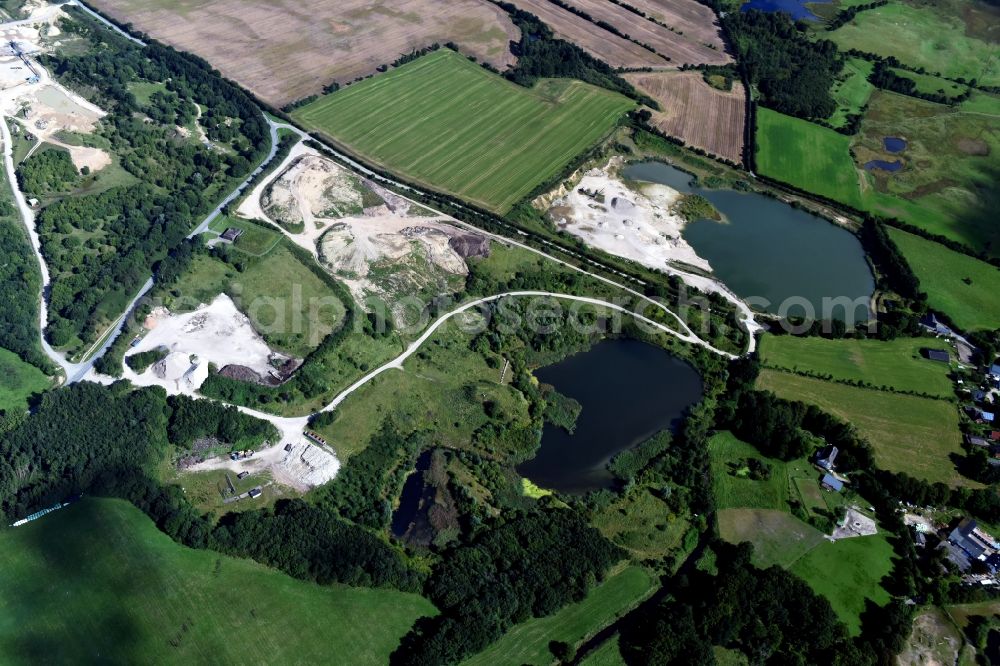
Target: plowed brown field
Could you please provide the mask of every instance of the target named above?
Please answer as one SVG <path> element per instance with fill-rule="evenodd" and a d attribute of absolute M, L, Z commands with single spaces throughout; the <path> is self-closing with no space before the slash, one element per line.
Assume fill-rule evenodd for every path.
<path fill-rule="evenodd" d="M 716 18 L 711 9 L 693 0 L 648 0 L 643 3 L 631 3 L 645 13 L 670 27 L 666 28 L 658 23 L 644 18 L 607 0 L 563 0 L 585 12 L 595 19 L 608 23 L 624 34 L 653 48 L 657 53 L 668 58 L 672 64 L 724 64 L 732 61 L 731 57 L 726 53 Z"/>
<path fill-rule="evenodd" d="M 343 83 L 374 72 L 379 65 L 388 64 L 401 55 L 436 42 L 454 41 L 465 51 L 502 69 L 515 61 L 508 48 L 508 41 L 520 39 L 519 32 L 504 11 L 484 0 L 316 0 L 305 2 L 289 0 L 90 0 L 96 8 L 122 22 L 128 22 L 157 39 L 200 56 L 267 102 L 280 106 L 318 92 L 333 80 Z"/>
<path fill-rule="evenodd" d="M 738 164 L 742 159 L 745 123 L 745 91 L 741 83 L 735 81 L 731 91 L 725 92 L 714 88 L 705 83 L 700 72 L 688 71 L 682 72 L 637 73 L 628 74 L 624 77 L 637 88 L 657 101 L 663 110 L 653 113 L 652 123 L 666 134 L 682 139 L 686 143 Z"/>
<path fill-rule="evenodd" d="M 554 4 L 548 0 L 510 0 L 518 7 L 537 16 L 555 32 L 558 37 L 575 43 L 583 49 L 614 67 L 632 68 L 655 67 L 667 68 L 672 64 L 663 57 L 639 45 L 618 36 Z M 636 15 L 629 13 L 637 21 L 649 22 Z M 626 34 L 631 34 L 626 30 L 621 31 Z M 618 8 L 608 2 L 611 7 Z"/>

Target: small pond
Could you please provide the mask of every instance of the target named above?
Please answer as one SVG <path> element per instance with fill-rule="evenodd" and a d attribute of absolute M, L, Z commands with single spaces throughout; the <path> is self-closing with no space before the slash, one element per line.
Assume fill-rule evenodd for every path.
<path fill-rule="evenodd" d="M 402 538 L 415 528 L 419 529 L 426 520 L 427 499 L 433 500 L 433 488 L 424 485 L 424 472 L 429 469 L 432 452 L 428 450 L 421 453 L 417 461 L 415 471 L 409 474 L 403 487 L 398 508 L 393 513 L 391 524 L 391 533 L 398 538 Z M 430 497 L 424 497 L 429 493 Z"/>
<path fill-rule="evenodd" d="M 539 381 L 552 385 L 559 392 L 578 401 L 583 406 L 572 435 L 559 428 L 546 423 L 537 455 L 516 468 L 519 473 L 542 487 L 565 492 L 580 493 L 613 486 L 613 477 L 605 466 L 614 455 L 643 441 L 655 433 L 675 426 L 690 407 L 702 398 L 701 377 L 692 366 L 658 347 L 628 339 L 603 340 L 590 349 L 535 372 Z"/>
<path fill-rule="evenodd" d="M 665 184 L 682 192 L 700 194 L 709 200 L 727 219 L 724 223 L 701 219 L 685 226 L 683 236 L 699 255 L 708 260 L 718 278 L 754 308 L 787 316 L 802 316 L 814 313 L 817 318 L 864 321 L 868 316 L 867 300 L 874 291 L 874 281 L 860 242 L 854 234 L 823 219 L 773 198 L 759 194 L 695 187 L 689 174 L 660 162 L 643 162 L 626 166 L 622 175 L 628 179 Z M 833 303 L 853 303 L 850 308 Z"/>
<path fill-rule="evenodd" d="M 888 161 L 884 160 L 872 160 L 864 163 L 864 168 L 869 171 L 877 169 L 893 172 L 899 171 L 903 168 L 904 164 L 901 160 Z"/>
<path fill-rule="evenodd" d="M 826 4 L 832 0 L 823 0 L 808 2 L 797 0 L 749 0 L 741 6 L 741 11 L 747 11 L 753 9 L 765 12 L 784 12 L 788 14 L 795 20 L 820 20 L 809 8 L 808 5 L 813 4 Z"/>
<path fill-rule="evenodd" d="M 885 150 L 890 153 L 899 153 L 905 150 L 907 146 L 907 142 L 903 139 L 898 137 L 885 137 L 883 140 L 883 145 Z"/>

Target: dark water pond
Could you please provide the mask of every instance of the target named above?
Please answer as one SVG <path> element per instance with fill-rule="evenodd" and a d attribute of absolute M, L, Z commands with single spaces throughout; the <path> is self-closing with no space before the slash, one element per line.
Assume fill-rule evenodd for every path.
<path fill-rule="evenodd" d="M 864 168 L 867 170 L 879 169 L 887 171 L 894 172 L 901 170 L 905 164 L 900 160 L 889 161 L 883 160 L 872 160 L 864 163 Z"/>
<path fill-rule="evenodd" d="M 419 515 L 422 506 L 427 503 L 421 501 L 429 491 L 433 496 L 433 489 L 425 487 L 424 478 L 424 472 L 429 469 L 432 452 L 428 450 L 421 453 L 416 464 L 416 470 L 409 475 L 404 484 L 400 499 L 399 505 L 393 514 L 391 524 L 391 531 L 394 536 L 401 538 L 417 523 L 422 522 L 423 515 Z"/>
<path fill-rule="evenodd" d="M 556 364 L 537 370 L 535 374 L 541 382 L 553 385 L 557 391 L 578 401 L 583 406 L 573 434 L 548 424 L 544 428 L 540 447 L 536 457 L 519 465 L 516 471 L 542 487 L 572 493 L 579 493 L 612 486 L 613 478 L 605 466 L 614 455 L 641 442 L 656 433 L 676 425 L 689 407 L 701 399 L 703 389 L 700 376 L 692 366 L 661 349 L 635 340 L 617 339 L 602 341 L 586 352 L 576 354 Z"/>
<path fill-rule="evenodd" d="M 888 152 L 893 153 L 899 153 L 906 149 L 907 143 L 904 139 L 896 137 L 885 137 L 883 140 L 884 149 Z"/>
<path fill-rule="evenodd" d="M 859 240 L 850 232 L 816 216 L 772 198 L 758 194 L 694 187 L 691 176 L 671 166 L 657 162 L 645 162 L 628 165 L 622 175 L 630 179 L 664 184 L 683 192 L 700 194 L 709 200 L 727 219 L 724 223 L 703 219 L 686 225 L 683 235 L 699 255 L 707 259 L 720 279 L 753 307 L 777 314 L 862 321 L 868 317 L 867 301 L 874 289 L 874 281 Z"/>
<path fill-rule="evenodd" d="M 816 20 L 820 19 L 808 8 L 808 4 L 825 4 L 831 0 L 820 0 L 817 2 L 806 2 L 798 0 L 750 0 L 741 6 L 741 11 L 746 11 L 753 9 L 765 12 L 784 12 L 788 14 L 795 20 Z"/>

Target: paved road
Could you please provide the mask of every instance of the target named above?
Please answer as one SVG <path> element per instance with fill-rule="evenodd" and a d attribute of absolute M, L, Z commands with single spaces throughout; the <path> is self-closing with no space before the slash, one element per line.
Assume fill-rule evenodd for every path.
<path fill-rule="evenodd" d="M 63 4 L 79 7 L 83 11 L 104 24 L 117 33 L 129 40 L 141 46 L 147 46 L 144 42 L 132 36 L 99 14 L 93 11 L 89 8 L 75 0 L 72 0 Z"/>

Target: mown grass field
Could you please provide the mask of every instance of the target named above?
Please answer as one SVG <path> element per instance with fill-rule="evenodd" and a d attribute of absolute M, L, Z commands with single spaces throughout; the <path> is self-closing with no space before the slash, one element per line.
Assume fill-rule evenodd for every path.
<path fill-rule="evenodd" d="M 819 530 L 791 515 L 787 510 L 769 509 L 731 508 L 718 511 L 719 536 L 731 543 L 749 542 L 754 545 L 753 563 L 764 568 L 775 565 L 787 568 L 825 539 Z"/>
<path fill-rule="evenodd" d="M 943 312 L 963 330 L 997 329 L 1000 325 L 1000 271 L 990 264 L 951 250 L 939 244 L 900 230 L 890 228 L 889 233 L 920 282 L 921 289 L 928 294 L 928 302 L 931 308 Z"/>
<path fill-rule="evenodd" d="M 713 477 L 713 488 L 717 509 L 735 508 L 774 509 L 787 511 L 788 507 L 789 492 L 787 477 L 785 471 L 785 463 L 779 460 L 765 458 L 751 445 L 738 439 L 730 432 L 724 431 L 716 434 L 709 440 L 709 448 Z M 731 466 L 738 466 L 739 462 L 748 458 L 752 458 L 763 461 L 771 467 L 772 473 L 769 479 L 757 481 L 742 475 L 732 473 Z"/>
<path fill-rule="evenodd" d="M 858 176 L 849 152 L 850 138 L 827 128 L 764 108 L 758 107 L 756 130 L 757 150 L 756 158 L 757 169 L 761 174 L 823 196 L 857 207 L 861 205 Z"/>
<path fill-rule="evenodd" d="M 930 338 L 899 338 L 893 341 L 845 339 L 833 340 L 817 337 L 774 336 L 765 334 L 760 343 L 760 358 L 765 365 L 826 376 L 839 380 L 862 381 L 879 387 L 886 386 L 897 391 L 911 391 L 945 397 L 953 396 L 953 385 L 948 376 L 950 365 L 926 359 L 921 353 L 924 348 L 950 350 L 947 341 Z"/>
<path fill-rule="evenodd" d="M 859 58 L 848 58 L 831 91 L 832 95 L 838 107 L 828 121 L 835 127 L 841 127 L 846 124 L 848 115 L 859 113 L 872 94 L 874 87 L 867 79 L 874 67 L 872 62 Z"/>
<path fill-rule="evenodd" d="M 0 549 L 4 564 L 0 569 L 0 651 L 6 664 L 50 663 L 328 663 L 383 664 L 416 618 L 436 613 L 434 607 L 420 596 L 393 591 L 332 586 L 324 587 L 297 580 L 252 562 L 179 546 L 164 534 L 140 511 L 124 501 L 88 499 L 26 526 L 0 532 Z"/>
<path fill-rule="evenodd" d="M 366 159 L 408 178 L 502 213 L 558 171 L 574 157 L 607 135 L 634 103 L 623 96 L 576 81 L 547 79 L 529 90 L 509 82 L 448 49 L 442 49 L 410 63 L 321 98 L 295 111 L 292 117 Z"/>
<path fill-rule="evenodd" d="M 822 37 L 833 40 L 843 52 L 852 48 L 886 57 L 893 56 L 905 64 L 953 78 L 977 79 L 982 85 L 1000 85 L 1000 47 L 986 36 L 990 23 L 1000 19 L 1000 12 L 984 3 L 960 2 L 947 2 L 919 5 L 909 2 L 897 1 L 885 6 L 861 12 L 850 22 L 832 32 L 824 32 Z"/>
<path fill-rule="evenodd" d="M 847 626 L 852 635 L 861 634 L 860 614 L 864 611 L 866 599 L 870 599 L 880 606 L 889 602 L 890 596 L 880 583 L 881 579 L 892 570 L 893 550 L 883 533 L 875 535 L 843 539 L 831 542 L 824 539 L 815 547 L 801 557 L 790 567 L 790 571 L 804 579 L 816 593 L 828 599 L 837 615 Z"/>
<path fill-rule="evenodd" d="M 908 70 L 896 68 L 892 68 L 892 72 L 900 77 L 907 78 L 915 82 L 917 92 L 931 94 L 942 94 L 951 97 L 957 96 L 962 94 L 967 90 L 967 86 L 955 82 L 950 80 L 931 75 L 916 73 Z"/>
<path fill-rule="evenodd" d="M 28 405 L 28 398 L 35 393 L 40 393 L 51 387 L 52 383 L 44 373 L 33 365 L 26 363 L 16 354 L 0 347 L 0 411 L 9 411 L 26 410 Z"/>
<path fill-rule="evenodd" d="M 785 372 L 767 369 L 761 372 L 757 385 L 759 389 L 769 390 L 781 397 L 813 404 L 833 415 L 852 424 L 872 445 L 877 465 L 886 470 L 905 473 L 932 482 L 941 482 L 954 486 L 978 486 L 973 482 L 959 475 L 949 456 L 963 455 L 957 407 L 953 402 L 861 388 L 800 376 Z"/>
<path fill-rule="evenodd" d="M 554 662 L 554 657 L 549 649 L 549 641 L 562 641 L 572 645 L 578 644 L 604 627 L 629 610 L 652 592 L 656 585 L 655 579 L 641 567 L 629 566 L 607 579 L 600 585 L 592 589 L 583 601 L 565 606 L 555 614 L 542 618 L 533 618 L 514 627 L 498 641 L 478 655 L 464 662 L 465 666 L 519 666 L 523 664 L 546 666 Z"/>

